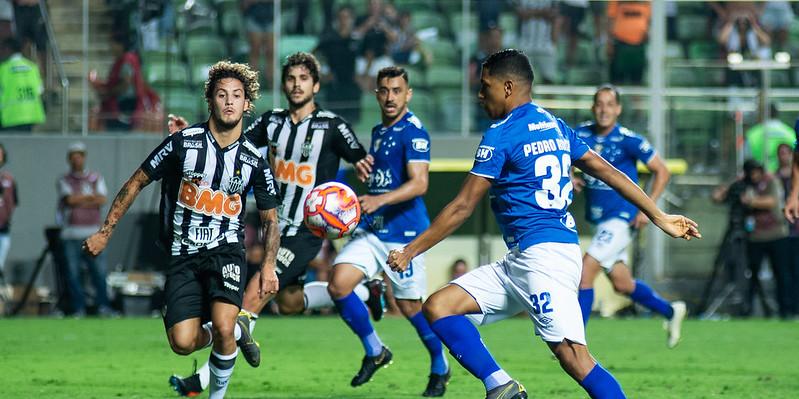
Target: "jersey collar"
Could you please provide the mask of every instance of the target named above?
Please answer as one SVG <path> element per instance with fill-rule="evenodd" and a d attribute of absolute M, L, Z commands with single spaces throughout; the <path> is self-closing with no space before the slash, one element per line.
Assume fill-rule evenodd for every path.
<path fill-rule="evenodd" d="M 211 132 L 209 126 L 207 122 L 206 122 L 201 125 L 206 131 L 206 136 L 214 146 L 218 150 L 224 152 L 234 149 L 245 140 L 245 136 L 243 130 L 239 138 L 224 148 L 221 148 Z"/>

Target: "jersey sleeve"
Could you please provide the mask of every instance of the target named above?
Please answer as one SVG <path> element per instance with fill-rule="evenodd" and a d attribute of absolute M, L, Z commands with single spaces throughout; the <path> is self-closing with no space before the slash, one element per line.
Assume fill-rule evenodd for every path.
<path fill-rule="evenodd" d="M 266 146 L 272 141 L 268 134 L 267 126 L 270 120 L 271 112 L 266 112 L 260 116 L 247 127 L 244 132 L 245 137 L 257 147 L 260 148 Z"/>
<path fill-rule="evenodd" d="M 625 144 L 627 152 L 632 155 L 635 159 L 639 160 L 645 164 L 648 164 L 656 154 L 656 152 L 649 142 L 645 137 L 636 134 L 636 135 L 630 137 L 625 140 Z"/>
<path fill-rule="evenodd" d="M 258 167 L 253 172 L 252 182 L 253 192 L 257 209 L 262 211 L 276 208 L 278 203 L 277 198 L 277 186 L 275 182 L 273 174 L 269 165 L 262 157 L 259 157 Z"/>
<path fill-rule="evenodd" d="M 424 162 L 429 163 L 431 158 L 430 155 L 430 138 L 428 132 L 423 128 L 417 128 L 409 126 L 406 130 L 406 134 L 404 135 L 405 143 L 404 153 L 407 162 Z"/>
<path fill-rule="evenodd" d="M 486 132 L 477 148 L 473 165 L 470 173 L 479 176 L 490 179 L 496 179 L 500 174 L 503 168 L 506 159 L 506 155 L 500 139 L 498 133 L 497 129 L 491 129 Z"/>
<path fill-rule="evenodd" d="M 363 146 L 356 137 L 350 124 L 341 118 L 336 118 L 331 121 L 332 147 L 336 154 L 341 158 L 352 164 L 364 158 L 367 154 Z"/>
<path fill-rule="evenodd" d="M 799 152 L 799 118 L 797 118 L 796 122 L 795 120 L 794 130 L 796 137 L 796 141 L 794 146 L 794 150 L 798 152 Z"/>
<path fill-rule="evenodd" d="M 167 137 L 154 149 L 142 163 L 140 167 L 151 181 L 156 181 L 161 179 L 171 164 L 173 164 L 176 158 L 182 137 L 182 133 L 178 132 Z"/>
<path fill-rule="evenodd" d="M 562 119 L 558 118 L 557 121 L 562 133 L 567 137 L 570 143 L 570 155 L 572 160 L 580 159 L 590 148 L 577 134 L 572 128 L 565 123 Z"/>

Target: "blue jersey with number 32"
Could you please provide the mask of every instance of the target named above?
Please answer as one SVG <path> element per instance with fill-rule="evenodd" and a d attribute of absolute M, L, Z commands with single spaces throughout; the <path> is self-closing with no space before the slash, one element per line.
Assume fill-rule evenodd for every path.
<path fill-rule="evenodd" d="M 589 149 L 565 123 L 534 103 L 528 103 L 515 108 L 505 119 L 495 123 L 485 133 L 476 153 L 475 160 L 471 173 L 491 180 L 490 199 L 492 208 L 508 248 L 518 247 L 521 251 L 535 244 L 546 242 L 577 243 L 578 239 L 575 223 L 567 208 L 572 201 L 572 185 L 569 174 L 572 161 L 584 155 Z"/>

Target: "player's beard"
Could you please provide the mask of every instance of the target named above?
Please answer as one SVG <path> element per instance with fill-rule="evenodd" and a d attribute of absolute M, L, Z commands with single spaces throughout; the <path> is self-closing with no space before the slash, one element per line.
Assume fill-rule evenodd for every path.
<path fill-rule="evenodd" d="M 238 125 L 242 119 L 242 117 L 237 118 L 231 122 L 226 122 L 223 118 L 220 110 L 216 110 L 212 113 L 212 117 L 215 125 L 222 130 L 226 131 L 234 129 Z"/>
<path fill-rule="evenodd" d="M 287 96 L 287 100 L 289 104 L 291 109 L 298 109 L 303 107 L 308 104 L 308 103 L 313 101 L 314 97 L 312 94 L 306 96 L 302 98 L 298 101 L 293 101 L 290 95 Z"/>

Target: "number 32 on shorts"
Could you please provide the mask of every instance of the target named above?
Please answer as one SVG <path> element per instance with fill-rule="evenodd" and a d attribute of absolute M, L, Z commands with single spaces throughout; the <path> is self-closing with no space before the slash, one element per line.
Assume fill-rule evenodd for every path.
<path fill-rule="evenodd" d="M 553 311 L 550 305 L 551 296 L 549 292 L 541 292 L 539 295 L 531 294 L 529 298 L 531 299 L 534 314 L 549 313 Z"/>

